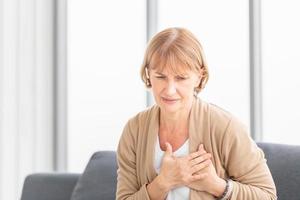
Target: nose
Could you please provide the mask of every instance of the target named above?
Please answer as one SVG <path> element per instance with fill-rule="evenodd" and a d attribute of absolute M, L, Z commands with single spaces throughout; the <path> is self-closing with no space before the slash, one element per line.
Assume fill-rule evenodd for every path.
<path fill-rule="evenodd" d="M 172 96 L 172 95 L 176 94 L 176 85 L 174 81 L 169 81 L 168 80 L 167 85 L 165 90 L 167 91 L 165 91 L 168 96 Z"/>

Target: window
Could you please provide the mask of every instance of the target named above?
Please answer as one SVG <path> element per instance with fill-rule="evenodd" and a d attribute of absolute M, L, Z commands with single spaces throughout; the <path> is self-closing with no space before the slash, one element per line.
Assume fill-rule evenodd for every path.
<path fill-rule="evenodd" d="M 250 114 L 249 91 L 249 6 L 247 0 L 237 1 L 232 0 L 226 1 L 203 1 L 191 0 L 187 1 L 181 0 L 164 0 L 159 2 L 159 9 L 158 18 L 159 30 L 172 26 L 176 26 L 185 27 L 191 30 L 197 37 L 203 46 L 207 59 L 210 72 L 210 78 L 206 88 L 198 95 L 208 101 L 218 105 L 232 113 L 243 121 L 250 128 Z"/>
<path fill-rule="evenodd" d="M 116 150 L 117 145 L 124 126 L 128 119 L 138 112 L 145 108 L 146 102 L 146 95 L 144 86 L 139 75 L 140 65 L 142 64 L 143 54 L 146 42 L 146 24 L 145 2 L 136 0 L 126 1 L 119 0 L 103 1 L 70 1 L 68 7 L 68 92 L 68 171 L 82 172 L 93 152 L 100 150 Z"/>
<path fill-rule="evenodd" d="M 300 116 L 300 81 L 299 77 L 300 71 L 300 62 L 299 58 L 300 46 L 300 29 L 299 22 L 300 14 L 299 12 L 300 2 L 288 0 L 289 1 L 261 1 L 262 5 L 262 25 L 262 64 L 263 74 L 262 78 L 263 84 L 263 124 L 264 140 L 269 142 L 295 144 L 299 144 L 300 132 L 299 122 Z"/>

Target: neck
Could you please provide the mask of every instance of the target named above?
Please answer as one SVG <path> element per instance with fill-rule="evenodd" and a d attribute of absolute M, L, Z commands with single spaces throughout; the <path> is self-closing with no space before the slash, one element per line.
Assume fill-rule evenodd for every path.
<path fill-rule="evenodd" d="M 169 134 L 181 134 L 183 133 L 188 134 L 189 122 L 189 120 L 190 112 L 193 104 L 194 98 L 193 101 L 186 107 L 176 112 L 172 113 L 166 112 L 165 110 L 161 109 L 160 112 L 160 123 L 159 127 L 160 131 L 163 131 L 168 133 Z"/>
<path fill-rule="evenodd" d="M 186 110 L 179 113 L 180 112 L 174 113 L 166 113 L 162 111 L 160 114 L 160 129 L 163 130 L 164 130 L 170 133 L 174 133 L 175 134 L 179 132 L 179 133 L 186 132 L 188 129 L 189 116 L 190 110 Z"/>

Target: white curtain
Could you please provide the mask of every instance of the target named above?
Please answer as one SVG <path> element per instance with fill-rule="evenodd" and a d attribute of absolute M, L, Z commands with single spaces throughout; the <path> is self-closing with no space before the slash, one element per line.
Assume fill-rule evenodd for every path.
<path fill-rule="evenodd" d="M 7 200 L 19 199 L 25 175 L 35 172 L 52 171 L 54 167 L 53 142 L 54 129 L 53 94 L 53 45 L 53 13 L 54 3 L 50 0 L 0 0 L 0 200 Z"/>

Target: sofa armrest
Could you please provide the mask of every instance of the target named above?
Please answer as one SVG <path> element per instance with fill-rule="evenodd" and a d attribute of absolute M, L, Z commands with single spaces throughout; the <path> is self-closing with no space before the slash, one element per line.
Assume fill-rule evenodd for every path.
<path fill-rule="evenodd" d="M 70 200 L 71 195 L 74 188 L 80 175 L 81 174 L 63 173 L 38 173 L 32 174 L 27 176 L 24 182 L 21 198 L 21 200 Z"/>

